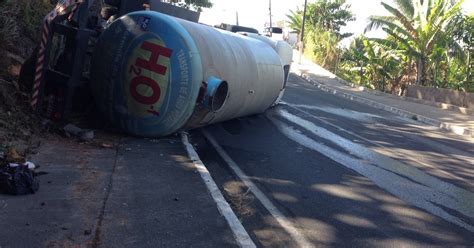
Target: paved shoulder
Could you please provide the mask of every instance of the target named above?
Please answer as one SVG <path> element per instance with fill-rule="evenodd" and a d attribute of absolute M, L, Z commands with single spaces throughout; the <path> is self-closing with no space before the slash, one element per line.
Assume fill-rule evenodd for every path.
<path fill-rule="evenodd" d="M 34 161 L 42 166 L 41 170 L 50 173 L 41 177 L 41 188 L 36 195 L 16 196 L 0 195 L 0 247 L 193 247 L 237 247 L 234 236 L 225 219 L 219 212 L 205 185 L 189 159 L 178 136 L 156 140 L 129 138 L 123 139 L 116 149 L 105 149 L 69 141 L 46 142 Z"/>
<path fill-rule="evenodd" d="M 220 214 L 208 191 L 185 152 L 179 138 L 174 138 L 155 140 L 133 139 L 127 139 L 124 145 L 120 148 L 115 172 L 112 179 L 112 189 L 105 208 L 101 230 L 100 243 L 107 247 L 229 247 L 236 246 L 233 235 L 225 220 Z"/>

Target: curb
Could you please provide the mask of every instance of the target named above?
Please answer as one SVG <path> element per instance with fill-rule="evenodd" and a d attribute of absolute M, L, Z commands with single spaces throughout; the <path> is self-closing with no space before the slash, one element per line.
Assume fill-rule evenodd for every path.
<path fill-rule="evenodd" d="M 413 102 L 439 108 L 445 110 L 451 111 L 467 115 L 474 116 L 474 110 L 464 107 L 462 107 L 446 103 L 430 101 L 426 100 L 409 97 L 403 96 L 397 96 L 383 92 L 378 91 L 374 90 L 361 86 L 355 85 L 357 84 L 352 83 L 340 78 L 331 72 L 330 72 L 319 66 L 317 66 L 326 71 L 328 75 L 329 75 L 340 84 L 345 85 L 352 88 L 356 88 L 364 92 L 379 96 L 383 96 L 388 97 L 394 99 Z M 298 70 L 300 73 L 300 75 L 307 73 L 300 69 L 296 68 L 293 70 Z"/>
<path fill-rule="evenodd" d="M 339 91 L 339 90 L 321 83 L 315 80 L 310 78 L 308 74 L 297 69 L 301 77 L 321 90 L 344 98 L 361 103 L 380 109 L 396 114 L 402 117 L 410 119 L 421 122 L 421 123 L 428 124 L 453 133 L 459 135 L 471 137 L 474 137 L 474 132 L 467 128 L 447 123 L 417 114 L 391 106 L 384 104 L 362 97 L 356 95 L 343 92 Z M 342 80 L 337 79 L 339 83 Z"/>
<path fill-rule="evenodd" d="M 363 88 L 362 91 L 365 92 L 375 95 L 380 96 L 388 97 L 394 99 L 412 102 L 426 105 L 439 108 L 439 109 L 451 111 L 467 115 L 474 116 L 474 111 L 468 108 L 454 105 L 446 103 L 430 101 L 419 99 L 411 97 L 401 96 L 397 96 L 390 94 L 370 89 L 367 88 L 362 86 L 357 86 L 354 84 L 346 84 L 349 86 L 353 88 Z"/>

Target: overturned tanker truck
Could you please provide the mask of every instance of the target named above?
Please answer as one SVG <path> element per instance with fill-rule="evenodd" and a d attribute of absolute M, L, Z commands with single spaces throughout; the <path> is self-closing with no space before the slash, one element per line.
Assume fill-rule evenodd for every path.
<path fill-rule="evenodd" d="M 168 135 L 180 130 L 190 129 L 243 116 L 261 113 L 273 105 L 277 104 L 284 92 L 292 56 L 292 48 L 283 41 L 275 41 L 268 38 L 233 33 L 195 22 L 197 17 L 173 6 L 166 6 L 158 1 L 122 1 L 118 7 L 119 11 L 99 31 L 89 32 L 90 17 L 86 18 L 84 13 L 89 13 L 93 1 L 64 0 L 58 3 L 53 15 L 45 18 L 46 41 L 40 46 L 35 66 L 37 76 L 33 87 L 32 108 L 40 112 L 52 107 L 48 100 L 51 96 L 62 97 L 62 102 L 68 103 L 74 88 L 86 79 L 91 90 L 97 106 L 110 122 L 128 133 L 140 136 L 157 137 Z M 73 40 L 83 42 L 87 44 L 74 44 L 71 62 L 75 68 L 58 72 L 58 67 L 53 68 L 40 64 L 41 60 L 49 59 L 51 43 L 50 33 L 71 34 L 60 30 L 76 24 Z M 49 86 L 49 81 L 58 81 L 58 75 L 68 82 L 60 95 Z M 68 110 L 68 104 L 60 110 L 65 114 Z M 85 30 L 81 41 L 81 30 Z M 74 73 L 78 74 L 80 79 L 75 78 Z M 67 41 L 65 47 L 72 46 Z"/>

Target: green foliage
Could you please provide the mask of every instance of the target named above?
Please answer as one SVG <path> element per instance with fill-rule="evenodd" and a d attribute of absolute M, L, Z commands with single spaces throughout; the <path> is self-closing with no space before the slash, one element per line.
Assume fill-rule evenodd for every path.
<path fill-rule="evenodd" d="M 308 31 L 304 38 L 306 47 L 305 54 L 317 63 L 334 72 L 346 80 L 364 85 L 371 88 L 394 93 L 409 84 L 415 83 L 423 85 L 455 89 L 474 92 L 474 13 L 467 16 L 461 15 L 460 8 L 463 1 L 437 0 L 394 0 L 392 4 L 380 3 L 391 14 L 387 16 L 371 16 L 366 31 L 380 28 L 387 33 L 387 37 L 383 39 L 368 39 L 363 36 L 355 38 L 348 48 L 340 49 L 336 45 L 344 35 L 339 33 L 341 27 L 352 18 L 348 9 L 343 1 L 318 0 L 313 4 L 309 4 L 307 16 L 309 23 L 306 27 Z M 287 16 L 291 23 L 296 25 L 296 16 L 303 14 L 292 12 Z M 330 10 L 336 5 L 342 12 Z"/>
<path fill-rule="evenodd" d="M 17 30 L 17 26 L 15 22 L 15 19 L 8 15 L 9 4 L 8 6 L 7 3 L 1 2 L 0 9 L 0 52 L 4 53 L 6 51 L 11 47 L 12 47 L 14 43 L 15 37 L 8 35 L 11 33 L 18 34 Z M 6 73 L 8 66 L 8 59 L 4 56 L 0 56 L 0 75 L 4 75 Z"/>
<path fill-rule="evenodd" d="M 350 5 L 346 4 L 346 0 L 318 0 L 313 3 L 309 3 L 307 7 L 307 16 L 308 22 L 311 26 L 316 27 L 320 27 L 325 30 L 330 30 L 337 35 L 338 38 L 341 39 L 353 35 L 349 33 L 340 33 L 341 26 L 346 26 L 347 22 L 355 20 L 351 11 L 350 10 Z"/>
<path fill-rule="evenodd" d="M 337 45 L 339 41 L 339 37 L 333 32 L 329 30 L 325 30 L 320 27 L 308 29 L 307 35 L 305 35 L 305 55 L 313 61 L 323 67 L 331 71 L 336 70 L 337 63 L 339 58 L 340 50 Z"/>
<path fill-rule="evenodd" d="M 392 14 L 388 16 L 372 16 L 366 30 L 381 28 L 386 31 L 388 35 L 386 39 L 367 39 L 363 37 L 356 38 L 349 48 L 344 50 L 339 74 L 349 80 L 356 78 L 360 84 L 386 91 L 390 87 L 393 94 L 396 88 L 411 83 L 417 83 L 430 86 L 448 88 L 469 91 L 474 91 L 473 75 L 472 70 L 473 66 L 472 57 L 474 49 L 473 39 L 474 35 L 474 17 L 461 15 L 459 7 L 462 1 L 452 4 L 448 1 L 442 0 L 425 1 L 415 0 L 396 0 L 394 7 L 383 3 L 381 4 Z"/>
<path fill-rule="evenodd" d="M 368 39 L 362 36 L 361 36 L 354 39 L 349 47 L 343 51 L 342 59 L 340 69 L 340 74 L 349 80 L 354 81 L 354 78 L 361 85 L 374 89 L 378 89 L 385 92 L 391 84 L 392 81 L 397 78 L 400 72 L 399 64 L 403 63 L 402 58 L 396 55 L 390 50 L 374 41 Z"/>
<path fill-rule="evenodd" d="M 366 51 L 365 42 L 366 38 L 362 36 L 358 36 L 351 42 L 350 46 L 343 51 L 340 72 L 344 79 L 354 82 L 357 82 L 362 85 L 366 83 L 365 71 L 366 71 L 364 67 L 368 64 L 368 59 L 366 55 Z"/>
<path fill-rule="evenodd" d="M 297 9 L 296 11 L 290 10 L 290 13 L 286 15 L 286 16 L 288 20 L 287 22 L 290 29 L 297 32 L 299 34 L 300 34 L 302 25 L 302 19 L 303 13 L 301 10 Z"/>
<path fill-rule="evenodd" d="M 452 27 L 454 39 L 458 41 L 461 47 L 456 49 L 458 50 L 461 49 L 463 53 L 462 60 L 459 64 L 459 72 L 454 75 L 462 75 L 465 77 L 459 76 L 454 79 L 458 82 L 463 82 L 463 87 L 467 91 L 474 92 L 474 26 L 474 13 L 469 14 L 471 15 L 465 16 L 459 15 L 454 19 Z"/>
<path fill-rule="evenodd" d="M 344 0 L 318 0 L 313 3 L 308 3 L 306 15 L 304 44 L 305 50 L 305 55 L 315 62 L 325 68 L 333 71 L 337 70 L 337 66 L 341 55 L 341 49 L 337 47 L 340 40 L 351 35 L 347 33 L 340 33 L 341 27 L 345 26 L 348 21 L 354 20 L 353 15 L 349 10 L 350 5 L 346 4 Z M 290 11 L 287 15 L 288 21 L 290 28 L 300 33 L 303 14 L 301 10 L 297 9 L 296 11 Z"/>
<path fill-rule="evenodd" d="M 195 9 L 199 12 L 203 11 L 202 10 L 202 8 L 211 8 L 213 5 L 211 1 L 209 0 L 171 0 L 171 3 L 175 4 L 175 5 L 189 9 L 191 7 Z"/>
<path fill-rule="evenodd" d="M 52 10 L 52 7 L 48 0 L 0 0 L 0 54 L 3 54 L 0 58 L 0 76 L 4 76 L 10 64 L 10 60 L 6 53 L 19 55 L 23 57 L 29 54 L 33 48 L 34 44 L 39 40 L 42 20 L 47 13 Z"/>
<path fill-rule="evenodd" d="M 0 4 L 0 47 L 3 51 L 9 47 L 13 46 L 14 42 L 19 36 L 18 27 L 16 23 L 16 16 L 10 12 L 14 8 L 14 3 L 11 1 L 2 1 Z"/>
<path fill-rule="evenodd" d="M 48 0 L 40 0 L 32 1 L 25 0 L 19 1 L 22 5 L 20 8 L 20 13 L 21 21 L 20 25 L 22 26 L 24 34 L 30 38 L 35 41 L 39 41 L 41 33 L 41 28 L 43 19 L 53 8 Z"/>
<path fill-rule="evenodd" d="M 0 3 L 0 37 L 2 37 L 2 44 L 9 46 L 13 46 L 12 42 L 15 43 L 21 38 L 29 38 L 35 41 L 38 41 L 41 34 L 41 28 L 43 19 L 47 13 L 51 11 L 53 7 L 49 2 L 49 0 L 37 0 L 33 1 L 29 0 L 2 0 Z"/>
<path fill-rule="evenodd" d="M 415 0 L 396 0 L 394 6 L 382 2 L 383 7 L 390 13 L 390 16 L 370 16 L 371 21 L 366 30 L 381 28 L 396 42 L 402 45 L 404 51 L 404 55 L 412 57 L 416 61 L 417 69 L 417 73 L 416 84 L 427 85 L 426 79 L 429 67 L 430 59 L 441 45 L 447 48 L 449 42 L 450 48 L 454 47 L 456 42 L 450 34 L 448 28 L 454 17 L 460 13 L 460 7 L 463 1 L 461 0 L 452 5 L 450 0 L 433 0 L 429 1 Z"/>

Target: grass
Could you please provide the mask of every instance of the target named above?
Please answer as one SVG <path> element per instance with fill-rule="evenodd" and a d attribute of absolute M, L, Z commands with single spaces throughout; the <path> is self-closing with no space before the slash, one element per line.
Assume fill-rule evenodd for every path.
<path fill-rule="evenodd" d="M 41 35 L 41 27 L 44 16 L 51 11 L 53 7 L 49 2 L 49 0 L 0 0 L 0 54 L 4 55 L 9 53 L 24 59 L 31 54 L 34 48 L 38 43 Z M 0 56 L 0 77 L 4 79 L 8 75 L 8 70 L 14 61 L 8 56 Z"/>

